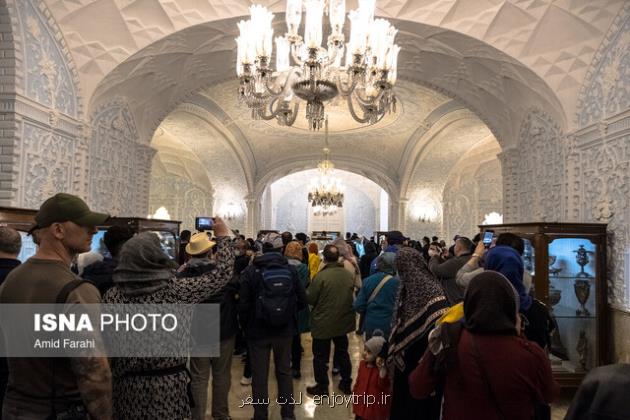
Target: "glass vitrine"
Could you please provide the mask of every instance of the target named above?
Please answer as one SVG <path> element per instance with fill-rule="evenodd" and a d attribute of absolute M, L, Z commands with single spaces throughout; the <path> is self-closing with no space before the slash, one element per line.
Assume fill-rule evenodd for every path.
<path fill-rule="evenodd" d="M 557 326 L 551 338 L 551 347 L 549 352 L 554 375 L 561 385 L 567 387 L 577 386 L 588 370 L 606 363 L 608 351 L 605 333 L 607 324 L 606 296 L 606 224 L 525 223 L 521 224 L 490 225 L 480 226 L 482 232 L 489 229 L 494 230 L 497 235 L 504 232 L 510 232 L 518 235 L 524 239 L 523 261 L 525 270 L 532 276 L 533 283 L 532 294 L 549 307 L 554 322 Z"/>
<path fill-rule="evenodd" d="M 112 217 L 106 222 L 104 226 L 99 226 L 99 230 L 93 238 L 92 245 L 92 250 L 105 254 L 107 252 L 102 240 L 104 233 L 109 226 L 117 225 L 122 226 L 129 226 L 137 233 L 149 231 L 154 233 L 159 237 L 162 248 L 167 255 L 171 258 L 177 260 L 179 255 L 179 231 L 181 222 L 177 221 L 128 217 Z"/>

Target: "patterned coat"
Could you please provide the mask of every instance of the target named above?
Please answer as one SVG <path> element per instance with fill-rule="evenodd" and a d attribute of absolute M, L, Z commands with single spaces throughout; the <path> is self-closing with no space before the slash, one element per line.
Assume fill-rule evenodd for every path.
<path fill-rule="evenodd" d="M 186 371 L 166 376 L 127 376 L 131 372 L 162 369 L 185 364 L 188 358 L 176 357 L 152 358 L 132 357 L 112 359 L 114 414 L 114 418 L 119 419 L 149 420 L 160 419 L 178 420 L 192 418 L 187 389 L 188 377 Z M 229 238 L 217 238 L 217 268 L 198 277 L 178 278 L 173 275 L 168 286 L 151 294 L 131 297 L 123 295 L 117 285 L 110 289 L 103 298 L 105 304 L 195 304 L 222 294 L 233 274 L 234 256 Z"/>

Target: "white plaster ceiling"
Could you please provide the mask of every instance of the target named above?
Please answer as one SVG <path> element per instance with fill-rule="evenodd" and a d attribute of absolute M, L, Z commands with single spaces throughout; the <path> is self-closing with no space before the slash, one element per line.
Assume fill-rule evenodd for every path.
<path fill-rule="evenodd" d="M 624 0 L 378 0 L 377 15 L 399 20 L 397 25 L 405 21 L 408 26 L 427 28 L 432 25 L 436 36 L 467 58 L 478 57 L 480 53 L 489 52 L 489 63 L 503 61 L 511 67 L 517 62 L 531 69 L 554 91 L 561 106 L 562 120 L 571 122 L 579 89 L 592 58 L 614 17 L 623 4 Z M 155 76 L 162 86 L 181 82 L 180 77 L 192 77 L 190 72 L 179 73 L 187 59 L 198 54 L 199 85 L 193 81 L 185 86 L 200 87 L 208 74 L 225 77 L 233 67 L 234 18 L 246 15 L 250 0 L 45 0 L 61 29 L 78 68 L 84 95 L 89 99 L 97 86 L 116 67 L 146 47 L 151 46 L 132 62 L 128 71 L 139 70 L 170 48 L 168 56 L 157 58 L 162 64 L 171 63 L 170 70 Z M 196 42 L 189 44 L 192 48 L 181 48 L 182 40 L 177 36 L 158 46 L 176 33 L 201 24 L 201 30 L 196 32 Z M 259 0 L 278 14 L 284 11 L 285 2 L 278 0 Z M 470 36 L 479 42 L 462 43 L 456 32 Z M 153 89 L 165 95 L 160 99 L 177 101 L 172 92 L 168 94 L 162 89 Z M 514 75 L 513 68 L 500 70 L 501 76 Z M 444 71 L 449 71 L 448 62 L 436 63 Z M 214 50 L 218 53 L 212 63 L 207 53 Z M 451 61 L 452 68 L 462 72 L 456 61 Z M 497 50 L 489 51 L 481 45 L 493 46 Z M 158 119 L 168 111 L 156 111 Z M 355 7 L 355 1 L 348 1 L 348 8 Z M 149 129 L 155 128 L 155 122 L 148 122 Z M 194 67 L 194 62 L 188 62 L 185 66 Z M 492 91 L 495 81 L 487 85 Z M 436 28 L 450 29 L 446 33 Z"/>

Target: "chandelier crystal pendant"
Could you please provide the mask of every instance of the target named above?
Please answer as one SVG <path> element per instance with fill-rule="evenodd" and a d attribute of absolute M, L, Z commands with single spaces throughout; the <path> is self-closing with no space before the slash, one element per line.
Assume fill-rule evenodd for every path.
<path fill-rule="evenodd" d="M 344 194 L 343 193 L 343 187 L 340 181 L 334 177 L 334 166 L 330 158 L 330 150 L 328 147 L 328 122 L 325 118 L 325 143 L 326 145 L 323 150 L 323 159 L 318 164 L 319 177 L 311 181 L 308 194 L 308 201 L 312 206 L 314 214 L 319 215 L 319 214 L 326 215 L 334 214 L 338 209 L 343 207 Z"/>
<path fill-rule="evenodd" d="M 349 12 L 350 28 L 350 40 L 346 44 L 343 29 L 345 18 L 345 0 L 287 0 L 286 16 L 287 32 L 284 36 L 275 38 L 275 69 L 271 64 L 273 49 L 273 14 L 261 5 L 252 5 L 250 9 L 251 19 L 237 23 L 241 34 L 236 38 L 237 48 L 237 58 L 236 69 L 239 80 L 239 99 L 248 105 L 253 119 L 271 120 L 275 118 L 280 126 L 292 126 L 296 120 L 301 100 L 306 102 L 306 116 L 309 128 L 315 130 L 321 129 L 325 116 L 325 103 L 338 96 L 345 97 L 351 116 L 359 123 L 373 124 L 381 120 L 386 113 L 396 111 L 396 99 L 393 89 L 397 76 L 397 59 L 400 49 L 394 42 L 397 31 L 387 20 L 374 18 L 375 0 L 359 0 L 359 8 Z M 327 40 L 327 48 L 321 47 L 323 36 L 323 16 L 327 13 L 331 30 Z M 305 17 L 303 37 L 298 34 L 304 9 Z"/>

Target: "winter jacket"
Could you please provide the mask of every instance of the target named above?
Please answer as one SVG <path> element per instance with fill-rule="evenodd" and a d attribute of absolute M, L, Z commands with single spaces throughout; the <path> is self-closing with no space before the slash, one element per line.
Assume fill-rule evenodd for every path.
<path fill-rule="evenodd" d="M 362 419 L 369 420 L 388 420 L 389 416 L 391 396 L 390 387 L 390 382 L 387 376 L 381 378 L 379 374 L 379 368 L 374 365 L 368 365 L 365 361 L 361 361 L 359 367 L 356 381 L 353 390 L 353 395 L 358 397 L 355 404 L 353 402 L 353 413 Z"/>
<path fill-rule="evenodd" d="M 237 308 L 238 279 L 235 275 L 227 284 L 223 296 L 202 302 L 203 303 L 220 303 L 220 339 L 224 340 L 235 336 L 238 331 Z M 216 268 L 214 262 L 206 258 L 197 258 L 193 257 L 183 266 L 182 270 L 175 275 L 179 278 L 198 277 L 207 272 L 211 271 Z"/>
<path fill-rule="evenodd" d="M 307 289 L 310 283 L 309 275 L 307 266 L 296 259 L 288 258 L 288 263 L 296 268 L 300 282 L 305 290 Z M 310 311 L 308 305 L 307 305 L 298 312 L 298 333 L 304 333 L 310 331 Z"/>
<path fill-rule="evenodd" d="M 451 305 L 458 303 L 463 301 L 464 288 L 459 286 L 456 281 L 457 273 L 471 258 L 471 254 L 465 254 L 467 255 L 456 256 L 445 261 L 437 255 L 430 258 L 428 266 L 430 270 L 438 279 L 444 290 Z"/>
<path fill-rule="evenodd" d="M 297 313 L 302 309 L 306 307 L 306 296 L 304 288 L 299 280 L 298 272 L 295 267 L 289 265 L 287 260 L 280 252 L 270 252 L 254 258 L 253 263 L 246 268 L 241 275 L 240 281 L 238 309 L 239 321 L 247 339 L 254 340 L 281 337 L 292 337 L 298 332 L 297 319 Z M 296 296 L 296 303 L 297 309 L 290 321 L 284 327 L 275 327 L 267 325 L 264 320 L 257 318 L 255 313 L 256 301 L 261 286 L 262 276 L 261 271 L 270 266 L 285 265 L 293 272 L 294 289 Z"/>
<path fill-rule="evenodd" d="M 308 303 L 312 306 L 311 317 L 312 321 L 311 328 L 311 333 L 314 339 L 324 339 L 342 336 L 356 329 L 356 317 L 353 308 L 353 275 L 340 263 L 329 263 L 321 269 L 307 290 Z"/>
<path fill-rule="evenodd" d="M 380 272 L 363 280 L 363 286 L 357 295 L 353 305 L 355 311 L 361 314 L 365 314 L 364 318 L 363 329 L 367 336 L 371 336 L 374 330 L 379 329 L 383 331 L 385 337 L 389 337 L 392 316 L 394 311 L 396 297 L 399 285 L 399 279 L 395 277 L 390 278 L 384 285 L 375 297 L 373 301 L 368 304 L 369 297 L 373 292 L 384 277 L 389 274 Z"/>
<path fill-rule="evenodd" d="M 117 265 L 117 260 L 108 257 L 100 261 L 89 265 L 84 268 L 82 276 L 83 279 L 88 280 L 95 284 L 101 294 L 104 295 L 113 285 L 113 280 L 112 278 L 114 270 Z"/>

